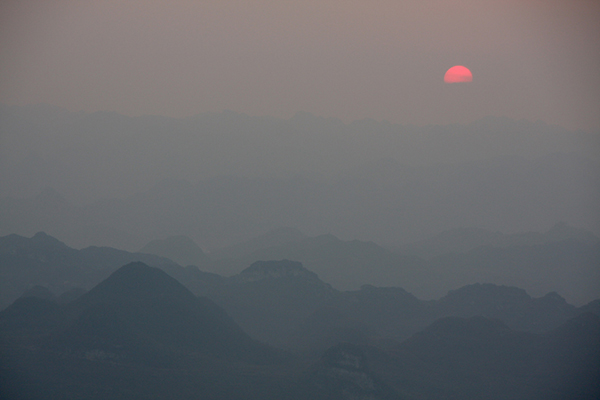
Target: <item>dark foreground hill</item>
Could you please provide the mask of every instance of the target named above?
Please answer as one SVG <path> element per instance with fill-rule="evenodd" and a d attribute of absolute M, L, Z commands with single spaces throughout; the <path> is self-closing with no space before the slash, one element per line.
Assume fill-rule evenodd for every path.
<path fill-rule="evenodd" d="M 121 268 L 100 284 L 67 307 L 67 313 L 78 314 L 77 320 L 60 340 L 69 346 L 81 339 L 84 347 L 87 343 L 96 342 L 98 330 L 109 323 L 119 329 L 126 326 L 133 341 L 139 343 L 155 343 L 167 352 L 175 352 L 187 356 L 208 356 L 256 363 L 273 361 L 276 357 L 273 351 L 253 340 L 243 332 L 223 310 L 207 298 L 195 296 L 181 284 L 161 270 L 147 266 L 142 263 L 131 263 Z"/>
<path fill-rule="evenodd" d="M 148 254 L 132 253 L 109 248 L 72 249 L 50 236 L 40 233 L 31 238 L 12 235 L 0 238 L 0 299 L 7 305 L 22 294 L 50 299 L 56 294 L 58 302 L 63 304 L 75 299 L 122 265 L 134 261 L 144 261 L 165 271 L 197 295 L 205 296 L 216 302 L 252 337 L 275 346 L 316 353 L 343 341 L 359 344 L 404 340 L 439 318 L 451 316 L 470 317 L 480 315 L 501 320 L 511 328 L 533 332 L 547 332 L 582 312 L 555 293 L 532 297 L 523 290 L 514 287 L 489 284 L 475 284 L 462 287 L 435 301 L 423 301 L 411 294 L 410 287 L 380 287 L 365 284 L 358 290 L 340 292 L 321 280 L 312 270 L 295 261 L 258 261 L 231 278 L 204 272 L 195 267 L 184 268 L 167 259 Z M 330 235 L 307 239 L 291 229 L 240 247 L 238 254 L 250 249 L 256 256 L 256 247 L 271 243 L 276 246 L 264 251 L 265 256 L 289 254 L 308 257 L 312 265 L 318 265 L 330 271 L 343 267 L 352 280 L 386 270 L 397 274 L 412 275 L 410 263 L 390 264 L 394 254 L 371 243 L 342 241 Z M 592 265 L 595 257 L 586 244 L 563 241 L 554 243 L 549 248 L 528 247 L 510 257 L 500 257 L 503 263 L 518 263 L 524 269 L 542 265 L 538 261 L 548 260 L 547 266 L 556 266 L 555 271 L 564 271 L 559 265 L 569 265 L 572 278 L 576 276 L 573 260 L 583 260 L 580 264 Z M 498 251 L 504 256 L 514 249 L 483 249 L 482 263 Z M 435 275 L 427 270 L 418 273 L 424 277 L 429 274 L 431 279 L 422 285 L 435 285 Z M 593 303 L 585 309 L 594 313 L 597 308 Z M 547 277 L 539 270 L 540 281 Z M 386 286 L 393 284 L 392 279 L 384 282 Z M 590 286 L 595 284 L 594 279 L 588 279 Z M 529 266 L 523 260 L 530 260 Z"/>
<path fill-rule="evenodd" d="M 552 292 L 536 299 L 520 288 L 490 284 L 472 284 L 452 291 L 438 300 L 423 301 L 400 287 L 378 287 L 364 284 L 359 290 L 342 292 L 335 290 L 299 262 L 281 260 L 256 262 L 239 274 L 226 278 L 199 272 L 191 287 L 196 293 L 209 297 L 225 309 L 242 328 L 252 336 L 275 346 L 316 354 L 329 347 L 345 341 L 357 344 L 382 344 L 388 341 L 399 342 L 409 337 L 440 318 L 482 316 L 500 320 L 512 329 L 536 333 L 548 332 L 583 312 L 597 312 L 596 302 L 580 308 L 567 303 L 559 294 Z"/>
<path fill-rule="evenodd" d="M 394 351 L 376 359 L 374 371 L 379 374 L 393 387 L 410 398 L 453 399 L 457 398 L 480 399 L 597 399 L 600 394 L 600 317 L 590 314 L 583 314 L 546 334 L 535 334 L 513 331 L 500 322 L 482 317 L 441 319 L 403 343 Z"/>
<path fill-rule="evenodd" d="M 138 261 L 155 267 L 159 267 L 178 279 L 185 280 L 186 270 L 171 260 L 150 254 L 134 253 L 107 247 L 90 247 L 80 250 L 74 249 L 43 232 L 39 232 L 30 238 L 12 234 L 0 238 L 0 309 L 4 308 L 28 290 L 38 285 L 45 287 L 57 295 L 61 294 L 75 288 L 90 289 L 99 283 L 117 269 L 127 263 Z"/>
<path fill-rule="evenodd" d="M 104 281 L 78 299 L 64 306 L 34 297 L 22 298 L 0 313 L 1 361 L 3 381 L 2 398 L 19 398 L 24 394 L 33 398 L 164 398 L 189 397 L 194 392 L 205 398 L 241 398 L 246 391 L 270 399 L 288 379 L 278 379 L 274 386 L 269 386 L 275 368 L 285 369 L 286 355 L 252 339 L 240 329 L 224 311 L 210 300 L 196 297 L 178 282 L 160 270 L 141 263 L 131 263 L 119 269 Z"/>
<path fill-rule="evenodd" d="M 256 363 L 268 363 L 277 359 L 276 352 L 250 338 L 239 327 L 222 309 L 207 298 L 195 296 L 176 280 L 160 270 L 138 262 L 125 265 L 91 290 L 69 304 L 62 306 L 47 300 L 31 297 L 23 297 L 1 313 L 2 330 L 9 336 L 50 334 L 42 345 L 58 351 L 85 357 L 90 353 L 102 353 L 103 357 L 128 362 L 137 360 L 136 355 L 144 353 L 172 355 L 178 357 L 212 357 Z M 46 321 L 45 329 L 40 329 L 34 324 L 27 324 L 27 320 L 34 322 L 41 318 Z"/>
<path fill-rule="evenodd" d="M 122 267 L 96 287 L 67 304 L 60 304 L 43 290 L 34 290 L 0 313 L 0 399 L 196 399 L 432 399 L 596 399 L 600 393 L 600 316 L 583 310 L 595 310 L 595 302 L 580 310 L 566 304 L 556 295 L 534 300 L 518 289 L 482 285 L 463 288 L 436 302 L 423 302 L 399 288 L 362 287 L 361 291 L 338 293 L 296 262 L 276 261 L 255 264 L 242 273 L 212 286 L 230 285 L 241 293 L 233 304 L 247 301 L 239 311 L 266 316 L 257 322 L 268 326 L 287 309 L 292 316 L 283 322 L 288 325 L 306 315 L 307 329 L 294 331 L 298 343 L 310 343 L 304 357 L 293 357 L 249 338 L 218 305 L 205 298 L 197 297 L 161 270 L 137 262 Z M 493 317 L 505 318 L 512 326 L 537 314 L 558 316 L 556 309 L 565 313 L 558 319 L 537 319 L 547 324 L 545 333 L 534 333 L 536 325 L 527 332 L 513 328 Z M 330 336 L 332 348 L 314 346 L 309 338 L 303 342 L 298 339 L 331 326 L 340 328 Z M 406 340 L 375 341 L 400 329 L 416 332 Z M 309 310 L 319 304 L 327 304 L 310 315 Z M 468 317 L 443 317 L 450 312 Z M 339 343 L 345 338 L 354 343 Z M 569 312 L 578 316 L 569 320 Z"/>

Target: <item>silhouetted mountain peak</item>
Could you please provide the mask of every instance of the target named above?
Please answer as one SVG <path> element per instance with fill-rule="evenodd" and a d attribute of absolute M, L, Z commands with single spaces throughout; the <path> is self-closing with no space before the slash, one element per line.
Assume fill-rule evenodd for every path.
<path fill-rule="evenodd" d="M 439 306 L 445 315 L 451 315 L 463 317 L 470 317 L 480 315 L 496 318 L 500 318 L 507 315 L 524 315 L 531 311 L 535 305 L 535 301 L 527 294 L 525 290 L 519 288 L 506 286 L 500 286 L 492 284 L 472 284 L 449 292 L 446 296 L 439 300 Z"/>
<path fill-rule="evenodd" d="M 583 306 L 579 308 L 579 312 L 590 312 L 600 316 L 600 299 L 596 299 Z"/>
<path fill-rule="evenodd" d="M 503 302 L 527 301 L 532 299 L 525 290 L 515 287 L 501 285 L 497 285 L 488 283 L 484 284 L 477 283 L 475 284 L 468 285 L 455 290 L 449 291 L 447 295 L 440 300 L 446 302 L 459 302 L 464 301 L 474 304 L 484 302 Z"/>
<path fill-rule="evenodd" d="M 183 285 L 160 269 L 149 266 L 141 262 L 132 262 L 120 268 L 112 274 L 104 281 L 99 284 L 76 301 L 78 303 L 93 304 L 101 302 L 111 303 L 126 300 L 136 300 L 159 297 L 172 298 L 182 298 L 194 299 L 193 294 L 186 289 Z"/>
<path fill-rule="evenodd" d="M 152 254 L 171 259 L 172 260 L 183 266 L 192 265 L 198 266 L 210 261 L 199 246 L 194 241 L 188 237 L 183 235 L 169 237 L 163 240 L 154 240 L 150 242 L 138 252 L 143 253 Z"/>
<path fill-rule="evenodd" d="M 564 305 L 568 304 L 565 299 L 556 292 L 550 292 L 546 294 L 546 295 L 539 299 L 541 301 L 554 304 L 560 305 Z"/>
<path fill-rule="evenodd" d="M 277 279 L 287 277 L 294 277 L 292 278 L 301 277 L 310 280 L 319 280 L 317 274 L 308 270 L 302 266 L 302 263 L 283 259 L 279 261 L 257 261 L 237 275 L 237 279 L 248 282 L 265 280 L 266 279 Z"/>
<path fill-rule="evenodd" d="M 31 238 L 31 242 L 35 244 L 40 247 L 49 248 L 49 247 L 64 248 L 64 249 L 69 248 L 66 244 L 59 240 L 49 235 L 44 232 L 38 232 Z"/>
<path fill-rule="evenodd" d="M 215 259 L 230 258 L 241 258 L 260 250 L 273 247 L 280 246 L 291 243 L 296 243 L 308 238 L 299 229 L 288 227 L 283 227 L 281 228 L 275 229 L 257 237 L 248 240 L 210 253 L 210 256 Z"/>
<path fill-rule="evenodd" d="M 314 242 L 324 244 L 336 243 L 343 242 L 333 234 L 323 234 L 312 238 Z M 360 242 L 356 240 L 355 240 L 352 242 Z"/>
<path fill-rule="evenodd" d="M 108 347 L 99 349 L 105 351 L 124 345 L 135 350 L 132 354 L 135 358 L 136 346 L 129 344 L 143 340 L 144 354 L 150 354 L 156 351 L 163 351 L 187 354 L 198 352 L 216 357 L 254 362 L 274 361 L 278 357 L 274 351 L 255 341 L 245 334 L 226 312 L 210 300 L 203 297 L 196 297 L 181 284 L 161 270 L 146 265 L 140 262 L 133 262 L 122 267 L 94 288 L 67 306 L 70 314 L 77 317 L 71 326 L 61 337 L 59 341 L 62 346 L 70 347 L 72 343 L 77 343 L 81 351 L 94 351 L 98 343 L 105 343 Z"/>
<path fill-rule="evenodd" d="M 66 250 L 70 249 L 67 245 L 57 239 L 42 232 L 38 232 L 33 237 L 29 238 L 14 234 L 8 235 L 0 238 L 0 253 L 14 253 L 25 250 L 29 251 L 32 250 L 40 250 L 51 253 L 55 251 Z"/>

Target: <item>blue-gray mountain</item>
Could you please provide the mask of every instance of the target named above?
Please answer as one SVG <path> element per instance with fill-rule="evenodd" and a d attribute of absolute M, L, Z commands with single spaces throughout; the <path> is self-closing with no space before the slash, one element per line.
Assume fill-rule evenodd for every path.
<path fill-rule="evenodd" d="M 187 237 L 182 235 L 177 236 L 171 236 L 165 239 L 159 240 L 159 239 L 151 241 L 138 251 L 141 253 L 153 254 L 162 257 L 170 259 L 183 266 L 190 266 L 188 265 L 201 266 L 210 263 L 210 259 L 194 241 Z"/>
<path fill-rule="evenodd" d="M 571 302 L 582 305 L 600 296 L 600 242 L 597 237 L 589 232 L 562 224 L 558 224 L 545 233 L 532 232 L 519 235 L 490 234 L 471 244 L 462 231 L 456 233 L 458 245 L 450 246 L 436 237 L 429 241 L 429 250 L 425 250 L 424 242 L 416 244 L 425 254 L 409 250 L 391 251 L 371 242 L 341 240 L 332 235 L 323 235 L 315 237 L 281 235 L 279 244 L 270 239 L 277 231 L 241 244 L 223 249 L 210 255 L 216 259 L 213 271 L 225 271 L 233 273 L 258 260 L 287 259 L 301 261 L 306 268 L 317 273 L 323 280 L 342 290 L 356 289 L 365 284 L 380 286 L 400 286 L 421 298 L 432 299 L 441 297 L 449 290 L 473 283 L 490 283 L 522 287 L 535 296 L 542 296 L 551 291 L 559 292 Z M 441 250 L 457 249 L 447 254 Z M 265 240 L 261 248 L 258 244 Z"/>
<path fill-rule="evenodd" d="M 576 395 L 578 399 L 596 399 L 600 393 L 598 378 L 600 371 L 600 319 L 598 315 L 571 308 L 577 315 L 543 334 L 516 330 L 489 316 L 495 313 L 503 318 L 519 309 L 539 307 L 537 313 L 547 318 L 549 309 L 569 309 L 556 294 L 547 299 L 530 299 L 519 289 L 482 286 L 464 288 L 435 303 L 422 303 L 401 289 L 367 287 L 331 303 L 329 307 L 355 307 L 349 314 L 360 319 L 378 309 L 389 312 L 388 316 L 373 316 L 372 320 L 396 316 L 396 320 L 408 320 L 425 309 L 435 313 L 460 310 L 475 317 L 442 317 L 403 341 L 359 343 L 336 343 L 330 348 L 298 358 L 256 342 L 246 335 L 222 309 L 208 299 L 195 297 L 182 285 L 162 271 L 139 263 L 131 263 L 121 268 L 86 294 L 65 305 L 36 296 L 47 297 L 47 292 L 35 289 L 0 313 L 0 397 L 7 399 L 65 399 L 79 397 L 94 399 L 191 398 L 222 399 L 420 399 L 424 398 L 517 399 L 562 399 Z M 282 261 L 255 264 L 231 281 L 240 284 L 288 281 L 287 292 L 300 287 L 317 289 L 316 294 L 332 290 L 298 263 Z M 273 284 L 260 287 L 266 297 L 272 297 Z M 245 300 L 251 304 L 256 300 L 249 296 Z"/>

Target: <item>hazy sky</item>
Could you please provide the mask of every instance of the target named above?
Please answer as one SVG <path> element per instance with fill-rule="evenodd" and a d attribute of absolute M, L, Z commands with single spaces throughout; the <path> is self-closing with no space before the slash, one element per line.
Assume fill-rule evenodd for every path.
<path fill-rule="evenodd" d="M 300 110 L 348 121 L 365 118 L 385 119 L 399 123 L 428 124 L 465 123 L 489 115 L 540 120 L 569 128 L 600 129 L 600 2 L 593 0 L 402 0 L 321 0 L 185 1 L 117 0 L 113 1 L 5 0 L 0 2 L 0 103 L 22 105 L 42 102 L 83 111 L 110 110 L 129 115 L 151 114 L 185 116 L 228 109 L 253 115 L 266 115 L 288 118 Z M 472 84 L 444 84 L 444 71 L 456 64 L 466 65 L 474 73 Z"/>

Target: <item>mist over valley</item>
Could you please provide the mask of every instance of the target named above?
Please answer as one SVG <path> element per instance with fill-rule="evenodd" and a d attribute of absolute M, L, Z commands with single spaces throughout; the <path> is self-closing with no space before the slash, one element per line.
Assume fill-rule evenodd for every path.
<path fill-rule="evenodd" d="M 536 400 L 600 400 L 600 2 L 464 0 L 450 2 L 306 0 L 300 2 L 219 0 L 37 1 L 4 0 L 0 2 L 0 400 L 192 400 Z"/>

